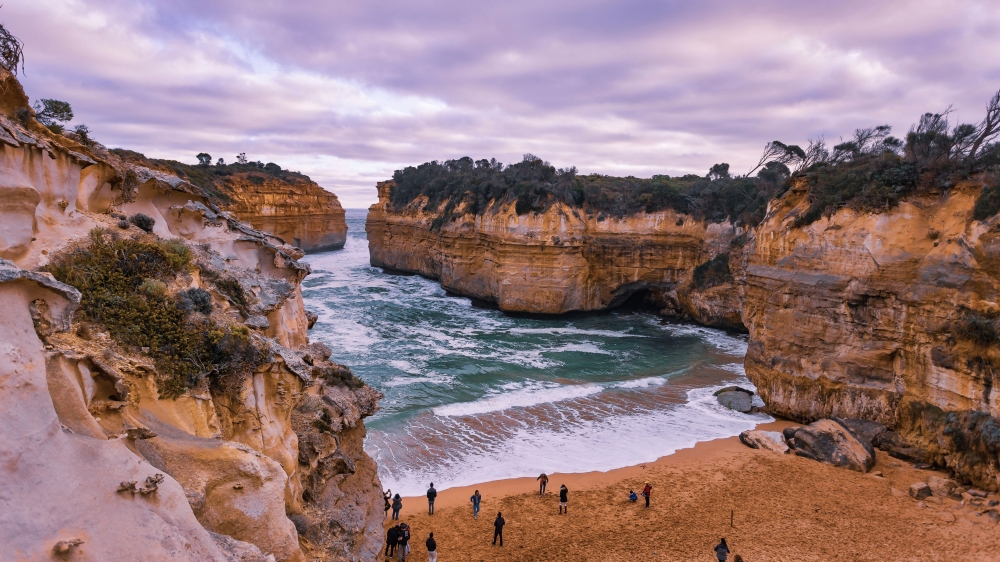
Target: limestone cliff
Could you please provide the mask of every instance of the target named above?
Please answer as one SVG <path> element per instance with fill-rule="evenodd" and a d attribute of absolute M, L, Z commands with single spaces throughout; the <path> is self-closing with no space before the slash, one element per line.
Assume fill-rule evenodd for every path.
<path fill-rule="evenodd" d="M 398 211 L 388 203 L 392 181 L 378 184 L 379 202 L 370 208 L 366 226 L 372 265 L 437 278 L 447 291 L 496 304 L 503 311 L 545 314 L 602 310 L 619 306 L 631 297 L 644 299 L 667 314 L 692 316 L 709 325 L 739 328 L 739 297 L 730 287 L 697 288 L 691 285 L 695 267 L 729 251 L 731 242 L 741 232 L 729 223 L 707 223 L 671 210 L 613 218 L 558 203 L 541 213 L 516 214 L 515 205 L 495 206 L 483 214 L 464 213 L 438 226 L 440 212 L 425 210 L 422 197 Z"/>
<path fill-rule="evenodd" d="M 375 412 L 380 395 L 354 378 L 346 368 L 329 362 L 329 349 L 309 342 L 300 286 L 310 267 L 297 261 L 303 252 L 215 207 L 203 190 L 174 175 L 130 163 L 96 145 L 82 145 L 44 129 L 22 112 L 18 119 L 0 115 L 0 298 L 6 317 L 0 325 L 0 493 L 5 499 L 0 521 L 4 560 L 39 560 L 63 551 L 78 560 L 371 560 L 381 542 L 381 490 L 372 460 L 362 450 L 363 418 Z M 184 259 L 176 275 L 144 281 L 142 290 L 166 302 L 194 290 L 205 297 L 196 324 L 257 354 L 248 373 L 222 379 L 226 364 L 184 379 L 162 365 L 185 359 L 122 342 L 101 322 L 79 315 L 91 296 L 40 271 L 102 244 L 133 244 L 166 248 Z M 155 219 L 151 234 L 142 231 L 123 218 L 138 212 Z M 140 267 L 143 257 L 121 252 L 109 269 Z"/>
<path fill-rule="evenodd" d="M 795 218 L 808 208 L 807 187 L 801 180 L 784 198 L 775 201 L 744 252 L 745 301 L 743 319 L 751 334 L 745 369 L 773 413 L 803 421 L 833 416 L 863 418 L 882 422 L 898 433 L 884 445 L 895 453 L 946 467 L 979 486 L 997 488 L 1000 436 L 997 423 L 1000 352 L 990 337 L 994 319 L 1000 314 L 1000 216 L 981 222 L 972 219 L 972 211 L 983 183 L 973 178 L 947 191 L 937 190 L 909 198 L 892 210 L 877 214 L 843 210 L 804 227 L 794 227 Z"/>
<path fill-rule="evenodd" d="M 112 153 L 127 163 L 177 176 L 202 189 L 206 197 L 221 209 L 235 214 L 255 228 L 272 233 L 287 242 L 308 252 L 314 252 L 342 248 L 346 240 L 345 212 L 336 195 L 324 189 L 306 175 L 285 170 L 272 163 L 262 166 L 257 163 L 196 166 L 169 160 L 153 159 L 130 150 L 116 149 Z"/>

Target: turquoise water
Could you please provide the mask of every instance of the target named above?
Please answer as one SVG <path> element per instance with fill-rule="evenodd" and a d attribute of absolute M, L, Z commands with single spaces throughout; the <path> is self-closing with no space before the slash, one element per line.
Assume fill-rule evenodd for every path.
<path fill-rule="evenodd" d="M 321 316 L 310 336 L 333 349 L 332 359 L 348 366 L 362 379 L 385 394 L 379 413 L 368 419 L 366 449 L 378 461 L 383 485 L 406 495 L 420 495 L 432 480 L 439 489 L 508 477 L 534 476 L 542 472 L 580 472 L 603 470 L 649 461 L 700 441 L 733 435 L 771 418 L 761 414 L 745 415 L 720 408 L 710 394 L 723 384 L 747 384 L 741 363 L 746 350 L 745 338 L 693 325 L 665 323 L 651 314 L 626 312 L 544 319 L 512 317 L 495 310 L 473 307 L 467 298 L 448 296 L 435 282 L 416 276 L 391 275 L 370 266 L 364 227 L 366 210 L 347 210 L 348 240 L 343 250 L 307 256 L 314 273 L 302 284 L 306 307 Z"/>

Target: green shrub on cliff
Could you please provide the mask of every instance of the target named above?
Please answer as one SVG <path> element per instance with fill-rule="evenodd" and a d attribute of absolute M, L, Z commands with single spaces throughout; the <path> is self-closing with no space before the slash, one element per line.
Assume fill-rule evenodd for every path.
<path fill-rule="evenodd" d="M 55 257 L 47 269 L 56 278 L 77 288 L 81 293 L 80 318 L 104 328 L 119 344 L 136 349 L 147 348 L 160 376 L 158 383 L 161 396 L 175 397 L 194 385 L 203 377 L 207 377 L 214 387 L 224 391 L 235 390 L 255 368 L 266 360 L 266 354 L 254 345 L 246 328 L 223 326 L 203 316 L 188 314 L 192 307 L 203 313 L 211 308 L 203 303 L 206 295 L 185 291 L 176 296 L 168 294 L 167 286 L 181 273 L 192 267 L 192 253 L 183 243 L 144 235 L 139 238 L 122 238 L 95 228 L 87 244 Z"/>
<path fill-rule="evenodd" d="M 528 153 L 521 162 L 505 166 L 494 159 L 475 161 L 469 157 L 441 162 L 434 161 L 396 171 L 393 178 L 395 184 L 390 191 L 390 205 L 398 210 L 421 197 L 427 198 L 423 209 L 440 213 L 431 226 L 435 230 L 462 211 L 481 215 L 492 205 L 514 204 L 516 213 L 544 212 L 552 204 L 561 203 L 597 214 L 600 221 L 606 216 L 621 217 L 640 212 L 654 212 L 670 209 L 715 222 L 730 220 L 738 224 L 756 225 L 764 215 L 767 202 L 785 190 L 789 169 L 781 163 L 771 162 L 762 168 L 756 177 L 730 176 L 727 164 L 718 164 L 705 176 L 689 175 L 677 178 L 659 174 L 651 178 L 615 177 L 596 174 L 580 176 L 575 168 L 558 169 Z"/>

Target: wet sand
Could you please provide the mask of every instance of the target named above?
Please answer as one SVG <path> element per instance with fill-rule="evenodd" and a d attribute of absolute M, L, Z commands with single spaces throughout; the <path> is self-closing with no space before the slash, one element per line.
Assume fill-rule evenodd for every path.
<path fill-rule="evenodd" d="M 400 520 L 412 526 L 410 562 L 427 561 L 425 541 L 430 531 L 438 542 L 439 561 L 524 561 L 715 560 L 712 548 L 724 536 L 733 552 L 747 561 L 967 561 L 1000 560 L 1000 525 L 955 500 L 934 498 L 918 503 L 905 493 L 909 485 L 938 472 L 924 471 L 879 452 L 876 470 L 886 477 L 877 478 L 790 455 L 782 455 L 746 448 L 736 437 L 705 442 L 650 463 L 604 472 L 551 475 L 547 495 L 539 498 L 534 478 L 509 479 L 442 491 L 437 498 L 435 515 L 427 515 L 426 497 L 404 498 Z M 639 492 L 647 479 L 653 484 L 652 507 L 626 501 L 629 488 Z M 496 511 L 504 512 L 504 547 L 491 546 Z M 558 515 L 558 487 L 564 483 L 569 489 L 569 514 Z M 469 497 L 476 488 L 484 496 L 479 520 L 472 519 Z M 778 421 L 758 428 L 776 431 L 791 424 Z"/>

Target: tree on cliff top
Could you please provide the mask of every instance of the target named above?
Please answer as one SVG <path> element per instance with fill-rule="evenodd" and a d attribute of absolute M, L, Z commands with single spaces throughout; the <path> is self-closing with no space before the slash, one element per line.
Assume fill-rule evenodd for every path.
<path fill-rule="evenodd" d="M 23 63 L 23 43 L 13 35 L 0 23 L 0 64 L 7 73 L 17 75 L 19 65 L 23 73 L 24 68 Z"/>

